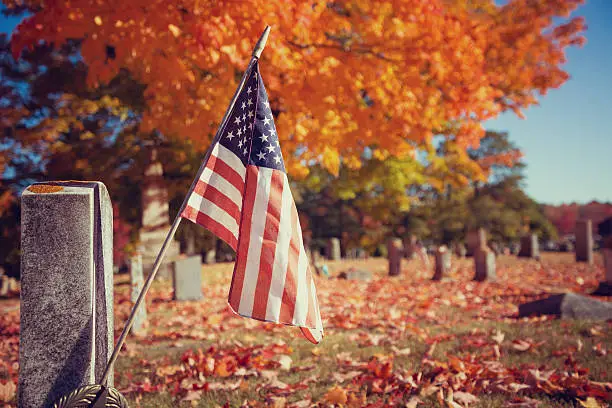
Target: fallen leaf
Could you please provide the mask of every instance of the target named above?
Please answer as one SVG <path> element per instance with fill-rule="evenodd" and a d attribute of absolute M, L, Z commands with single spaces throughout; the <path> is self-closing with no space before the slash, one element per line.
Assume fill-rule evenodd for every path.
<path fill-rule="evenodd" d="M 345 405 L 348 399 L 346 390 L 339 386 L 335 386 L 329 389 L 324 398 L 325 401 L 331 404 L 340 405 L 340 404 Z"/>

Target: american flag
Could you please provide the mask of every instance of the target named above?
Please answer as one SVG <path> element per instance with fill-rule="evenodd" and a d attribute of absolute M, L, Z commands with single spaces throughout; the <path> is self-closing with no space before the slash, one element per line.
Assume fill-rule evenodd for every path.
<path fill-rule="evenodd" d="M 306 338 L 315 343 L 321 340 L 323 332 L 314 282 L 304 245 L 297 210 L 290 189 L 272 113 L 264 85 L 256 61 L 251 67 L 244 85 L 228 118 L 222 126 L 218 139 L 214 141 L 211 154 L 187 202 L 181 216 L 207 228 L 236 251 L 236 259 L 228 302 L 234 312 L 242 316 L 270 322 L 299 326 Z"/>

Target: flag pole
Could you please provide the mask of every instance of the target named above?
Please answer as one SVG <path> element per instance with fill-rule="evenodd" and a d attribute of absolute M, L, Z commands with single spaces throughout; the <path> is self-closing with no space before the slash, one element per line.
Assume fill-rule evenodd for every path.
<path fill-rule="evenodd" d="M 136 312 L 146 296 L 159 269 L 171 242 L 179 226 L 182 219 L 181 214 L 187 203 L 188 198 L 192 192 L 212 152 L 213 147 L 221 137 L 221 133 L 240 93 L 247 79 L 249 73 L 253 65 L 260 57 L 262 52 L 265 47 L 270 30 L 270 26 L 266 26 L 253 51 L 252 56 L 232 99 L 223 117 L 219 127 L 212 142 L 185 198 L 177 214 L 154 263 L 152 270 L 144 284 L 142 289 L 131 311 L 127 321 L 104 371 L 100 384 L 105 386 L 113 366 L 132 326 L 135 320 Z"/>

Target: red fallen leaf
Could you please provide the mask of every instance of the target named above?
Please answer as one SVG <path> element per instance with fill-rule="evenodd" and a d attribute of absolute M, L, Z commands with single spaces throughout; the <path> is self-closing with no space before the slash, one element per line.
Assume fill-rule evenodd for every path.
<path fill-rule="evenodd" d="M 336 382 L 341 383 L 354 378 L 359 375 L 363 373 L 359 371 L 351 371 L 345 374 L 341 374 L 335 371 L 332 375 L 333 378 Z"/>

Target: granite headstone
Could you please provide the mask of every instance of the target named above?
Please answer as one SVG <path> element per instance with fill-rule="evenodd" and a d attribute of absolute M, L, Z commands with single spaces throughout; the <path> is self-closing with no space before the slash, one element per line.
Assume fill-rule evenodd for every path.
<path fill-rule="evenodd" d="M 589 264 L 593 264 L 593 247 L 592 220 L 579 220 L 576 224 L 575 238 L 576 238 L 575 250 L 576 262 L 585 262 Z"/>
<path fill-rule="evenodd" d="M 139 252 L 131 257 L 129 261 L 130 267 L 131 289 L 131 299 L 132 305 L 134 305 L 140 294 L 144 285 L 144 280 L 142 260 L 142 255 Z M 146 301 L 143 302 L 135 313 L 134 322 L 131 331 L 136 334 L 140 335 L 146 333 L 147 323 L 147 316 Z"/>
<path fill-rule="evenodd" d="M 491 280 L 495 280 L 496 276 L 496 272 L 495 255 L 493 251 L 487 248 L 483 248 L 485 249 L 478 250 L 474 256 L 475 268 L 475 273 L 474 280 L 479 281 Z"/>
<path fill-rule="evenodd" d="M 174 299 L 180 301 L 201 300 L 203 296 L 202 293 L 202 279 L 201 275 L 202 269 L 200 256 L 192 256 L 175 260 L 173 263 L 173 275 Z"/>
<path fill-rule="evenodd" d="M 445 245 L 441 245 L 443 246 L 438 247 L 435 253 L 435 271 L 432 280 L 441 280 L 447 276 L 450 270 L 451 266 L 451 253 L 449 249 Z"/>
<path fill-rule="evenodd" d="M 403 247 L 402 240 L 398 238 L 389 238 L 387 243 L 387 247 L 389 266 L 389 276 L 399 276 L 401 273 L 401 261 L 403 257 L 404 252 Z"/>
<path fill-rule="evenodd" d="M 81 386 L 99 382 L 113 349 L 113 213 L 110 199 L 104 184 L 97 182 L 50 182 L 29 186 L 22 195 L 21 218 L 21 276 L 22 282 L 20 324 L 18 406 L 24 408 L 41 408 L 50 406 L 59 397 Z M 112 372 L 107 385 L 113 386 Z"/>

